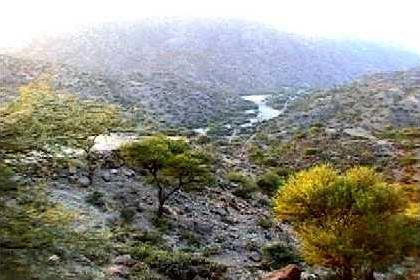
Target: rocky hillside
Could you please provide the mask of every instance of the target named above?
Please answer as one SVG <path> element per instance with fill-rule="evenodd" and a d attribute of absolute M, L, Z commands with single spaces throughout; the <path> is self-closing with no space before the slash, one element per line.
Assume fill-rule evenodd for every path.
<path fill-rule="evenodd" d="M 362 136 L 366 133 L 378 131 L 388 128 L 420 127 L 420 68 L 410 70 L 367 76 L 351 84 L 329 90 L 319 90 L 300 95 L 300 98 L 289 101 L 283 114 L 279 117 L 266 124 L 265 128 L 269 131 L 285 131 L 289 132 L 319 124 L 332 128 L 346 129 L 353 134 Z M 284 107 L 285 97 L 273 98 L 273 106 L 280 108 Z"/>
<path fill-rule="evenodd" d="M 212 87 L 238 93 L 251 92 L 275 89 L 285 85 L 300 86 L 326 86 L 347 82 L 364 74 L 409 68 L 419 64 L 419 56 L 392 46 L 352 40 L 333 40 L 310 38 L 280 32 L 275 29 L 259 24 L 230 20 L 169 20 L 165 21 L 149 20 L 131 24 L 111 24 L 90 29 L 76 34 L 47 39 L 33 43 L 30 47 L 22 51 L 23 54 L 80 67 L 84 69 L 103 72 L 107 74 L 116 75 L 139 72 L 148 77 L 158 73 L 173 73 L 184 79 L 193 81 L 201 86 Z"/>
<path fill-rule="evenodd" d="M 266 122 L 258 128 L 258 132 L 254 138 L 254 146 L 250 150 L 250 157 L 269 165 L 294 167 L 299 170 L 320 162 L 327 162 L 332 163 L 336 166 L 369 165 L 374 166 L 395 180 L 418 185 L 420 178 L 420 146 L 419 142 L 420 120 L 420 68 L 415 68 L 410 70 L 366 76 L 357 81 L 347 85 L 328 90 L 299 90 L 290 98 L 285 97 L 281 93 L 271 99 L 271 105 L 284 110 L 280 116 Z"/>
<path fill-rule="evenodd" d="M 57 91 L 64 91 L 76 94 L 84 98 L 107 101 L 121 105 L 128 111 L 135 112 L 141 120 L 147 115 L 156 123 L 160 123 L 165 127 L 173 125 L 181 125 L 194 127 L 205 126 L 210 122 L 242 117 L 244 110 L 250 106 L 247 102 L 235 95 L 226 92 L 222 94 L 218 91 L 203 86 L 191 81 L 186 80 L 179 76 L 172 73 L 155 73 L 146 77 L 140 73 L 134 72 L 117 77 L 112 77 L 97 73 L 82 71 L 75 67 L 62 64 L 48 63 L 43 61 L 19 58 L 7 55 L 0 55 L 1 70 L 0 75 L 1 87 L 0 98 L 5 99 L 13 98 L 17 93 L 19 87 L 41 77 L 48 77 Z"/>

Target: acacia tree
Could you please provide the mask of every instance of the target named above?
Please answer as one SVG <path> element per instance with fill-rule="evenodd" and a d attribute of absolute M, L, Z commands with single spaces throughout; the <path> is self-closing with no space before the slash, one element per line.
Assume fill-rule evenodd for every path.
<path fill-rule="evenodd" d="M 180 190 L 187 190 L 207 182 L 211 181 L 210 164 L 210 157 L 205 153 L 193 147 L 183 140 L 173 140 L 164 136 L 151 136 L 139 141 L 124 145 L 121 149 L 121 155 L 128 163 L 135 167 L 143 169 L 147 171 L 150 183 L 157 187 L 158 210 L 157 211 L 158 217 L 162 216 L 165 204 L 170 197 Z"/>
<path fill-rule="evenodd" d="M 30 84 L 21 88 L 19 97 L 14 101 L 0 109 L 0 149 L 15 152 L 24 152 L 32 150 L 44 151 L 49 154 L 55 149 L 62 149 L 62 147 L 70 147 L 84 150 L 88 166 L 90 177 L 92 176 L 93 164 L 92 149 L 96 136 L 107 133 L 123 124 L 119 111 L 115 106 L 86 100 L 80 100 L 73 95 L 63 94 L 56 94 L 52 89 L 49 81 L 42 80 Z"/>
<path fill-rule="evenodd" d="M 290 179 L 278 192 L 274 200 L 275 204 L 274 209 L 278 218 L 292 222 L 301 242 L 301 251 L 305 260 L 309 263 L 331 268 L 335 270 L 340 279 L 349 280 L 356 276 L 360 279 L 373 279 L 373 272 L 382 269 L 399 260 L 412 249 L 418 246 L 419 215 L 415 217 L 406 215 L 407 203 L 404 197 L 404 192 L 397 187 L 389 185 L 376 173 L 372 169 L 364 167 L 355 167 L 340 175 L 338 171 L 327 165 L 322 165 L 298 173 Z"/>

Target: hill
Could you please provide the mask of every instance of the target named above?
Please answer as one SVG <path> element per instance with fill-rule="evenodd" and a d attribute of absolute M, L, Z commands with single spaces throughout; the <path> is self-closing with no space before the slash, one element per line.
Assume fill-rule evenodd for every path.
<path fill-rule="evenodd" d="M 270 102 L 274 107 L 283 108 L 282 115 L 266 122 L 260 126 L 253 142 L 258 148 L 250 151 L 250 157 L 269 164 L 292 167 L 299 170 L 312 166 L 316 163 L 325 162 L 332 163 L 336 166 L 370 165 L 375 167 L 394 179 L 407 183 L 417 184 L 420 179 L 419 165 L 420 161 L 420 145 L 419 141 L 420 121 L 420 68 L 415 68 L 410 70 L 370 75 L 347 85 L 327 90 L 318 90 L 301 92 L 288 100 L 281 95 L 273 97 Z"/>
<path fill-rule="evenodd" d="M 420 127 L 420 68 L 415 68 L 410 70 L 378 74 L 367 76 L 347 85 L 327 90 L 316 90 L 305 93 L 291 101 L 281 116 L 266 124 L 266 128 L 270 131 L 293 131 L 297 129 L 307 128 L 321 123 L 327 127 L 339 129 L 346 129 L 359 128 L 359 131 L 364 130 L 372 132 L 393 128 Z M 285 100 L 281 95 L 271 101 L 273 107 L 283 108 Z"/>
<path fill-rule="evenodd" d="M 209 122 L 226 121 L 230 119 L 241 118 L 245 109 L 252 105 L 237 96 L 226 92 L 222 94 L 218 91 L 184 79 L 172 73 L 155 73 L 146 77 L 142 73 L 134 72 L 116 77 L 87 71 L 69 65 L 22 58 L 8 55 L 0 55 L 0 64 L 2 70 L 0 74 L 0 101 L 15 98 L 19 87 L 46 75 L 51 81 L 55 90 L 73 93 L 83 98 L 106 101 L 120 105 L 128 112 L 137 112 L 135 117 L 142 119 L 147 118 L 159 126 L 168 127 L 173 125 L 195 127 L 206 126 Z"/>
<path fill-rule="evenodd" d="M 40 40 L 23 50 L 21 54 L 79 67 L 81 69 L 117 76 L 140 72 L 147 77 L 160 73 L 171 73 L 202 86 L 238 93 L 246 93 L 276 89 L 282 86 L 310 86 L 321 87 L 344 83 L 365 74 L 410 68 L 418 65 L 420 61 L 418 55 L 392 46 L 354 40 L 339 40 L 311 38 L 285 33 L 261 24 L 231 20 L 147 20 L 129 24 L 109 24 L 72 34 Z"/>

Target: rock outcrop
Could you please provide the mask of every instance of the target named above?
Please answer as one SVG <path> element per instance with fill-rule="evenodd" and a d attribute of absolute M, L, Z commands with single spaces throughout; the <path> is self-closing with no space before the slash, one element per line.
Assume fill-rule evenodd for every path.
<path fill-rule="evenodd" d="M 300 280 L 301 278 L 301 269 L 296 265 L 291 264 L 279 270 L 270 273 L 263 278 L 263 280 Z"/>

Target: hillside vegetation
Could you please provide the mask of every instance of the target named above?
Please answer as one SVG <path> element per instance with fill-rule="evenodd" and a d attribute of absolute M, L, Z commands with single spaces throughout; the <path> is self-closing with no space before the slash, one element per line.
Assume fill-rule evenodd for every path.
<path fill-rule="evenodd" d="M 243 119 L 245 109 L 252 108 L 252 104 L 228 92 L 217 91 L 187 80 L 174 73 L 158 73 L 145 77 L 142 73 L 134 72 L 120 77 L 111 77 L 101 74 L 89 72 L 68 65 L 49 63 L 43 61 L 28 59 L 24 59 L 8 55 L 0 55 L 1 70 L 0 75 L 0 100 L 10 100 L 17 96 L 19 87 L 46 76 L 52 78 L 52 86 L 56 91 L 74 94 L 84 99 L 96 100 L 121 105 L 129 116 L 135 119 L 147 127 L 157 128 L 162 127 L 167 128 L 173 126 L 203 127 L 212 122 L 226 122 L 238 119 Z"/>

